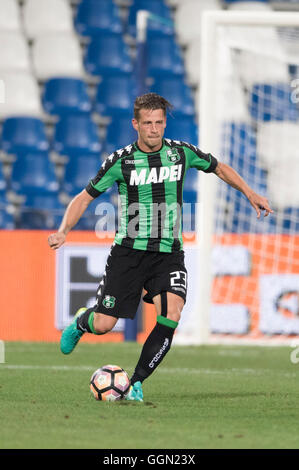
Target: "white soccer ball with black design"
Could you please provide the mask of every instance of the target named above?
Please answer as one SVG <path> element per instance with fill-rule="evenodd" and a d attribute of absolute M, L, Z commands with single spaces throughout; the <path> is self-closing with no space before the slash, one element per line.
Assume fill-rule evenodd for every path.
<path fill-rule="evenodd" d="M 109 401 L 113 401 L 120 400 L 126 397 L 129 391 L 130 385 L 130 380 L 128 375 L 126 371 L 120 367 L 116 365 L 106 365 L 96 370 L 92 375 L 90 382 L 90 389 L 93 395 L 96 400 Z"/>

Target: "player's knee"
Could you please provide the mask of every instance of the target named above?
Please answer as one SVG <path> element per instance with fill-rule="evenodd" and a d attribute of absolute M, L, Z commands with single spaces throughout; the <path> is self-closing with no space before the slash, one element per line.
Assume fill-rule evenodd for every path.
<path fill-rule="evenodd" d="M 168 318 L 178 323 L 180 320 L 181 316 L 181 312 L 178 310 L 172 310 L 167 312 L 167 318 Z"/>
<path fill-rule="evenodd" d="M 181 298 L 179 298 L 172 301 L 168 301 L 167 312 L 167 318 L 168 318 L 176 322 L 179 322 L 181 317 L 181 313 L 184 305 L 184 300 Z"/>

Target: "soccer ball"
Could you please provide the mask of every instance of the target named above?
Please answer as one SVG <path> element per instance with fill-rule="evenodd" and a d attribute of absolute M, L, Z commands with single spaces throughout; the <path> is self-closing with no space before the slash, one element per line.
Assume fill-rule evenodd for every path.
<path fill-rule="evenodd" d="M 128 394 L 130 385 L 130 380 L 128 375 L 126 371 L 120 367 L 116 365 L 107 365 L 98 369 L 92 374 L 90 382 L 90 389 L 93 395 L 96 400 L 109 401 L 114 401 L 123 399 Z"/>

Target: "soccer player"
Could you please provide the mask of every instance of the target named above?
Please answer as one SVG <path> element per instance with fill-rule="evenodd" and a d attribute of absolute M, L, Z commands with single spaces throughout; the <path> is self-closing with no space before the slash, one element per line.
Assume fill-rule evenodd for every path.
<path fill-rule="evenodd" d="M 187 292 L 187 272 L 185 267 L 182 240 L 181 213 L 184 177 L 188 168 L 196 168 L 206 173 L 213 173 L 230 185 L 243 193 L 257 212 L 258 218 L 264 210 L 266 216 L 272 211 L 266 198 L 255 193 L 234 169 L 218 160 L 213 156 L 188 143 L 163 138 L 166 125 L 167 110 L 173 106 L 165 99 L 154 93 L 149 93 L 135 99 L 132 124 L 138 135 L 137 141 L 111 154 L 104 162 L 96 175 L 78 195 L 74 197 L 68 206 L 58 232 L 50 235 L 47 241 L 52 249 L 57 249 L 65 242 L 67 234 L 76 224 L 92 200 L 117 182 L 121 201 L 121 221 L 108 257 L 104 275 L 97 292 L 97 304 L 91 308 L 80 308 L 72 323 L 63 331 L 60 344 L 61 350 L 64 354 L 70 354 L 85 332 L 102 335 L 110 331 L 115 325 L 119 318 L 134 318 L 144 288 L 146 292 L 143 301 L 155 304 L 157 322 L 144 344 L 132 378 L 128 400 L 143 401 L 142 383 L 157 367 L 170 349 L 174 333 L 180 319 Z"/>

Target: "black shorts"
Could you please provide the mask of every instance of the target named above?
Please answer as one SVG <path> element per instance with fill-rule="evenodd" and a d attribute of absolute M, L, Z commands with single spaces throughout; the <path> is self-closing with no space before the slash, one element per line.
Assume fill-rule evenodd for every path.
<path fill-rule="evenodd" d="M 186 301 L 187 287 L 187 272 L 184 262 L 184 251 L 169 253 L 153 252 L 133 249 L 114 244 L 107 259 L 105 271 L 97 292 L 97 303 L 94 309 L 95 312 L 102 313 L 119 318 L 134 318 L 140 301 L 143 289 L 147 291 L 146 295 L 143 298 L 144 302 L 153 303 L 152 298 L 164 291 L 171 292 L 181 297 Z"/>

